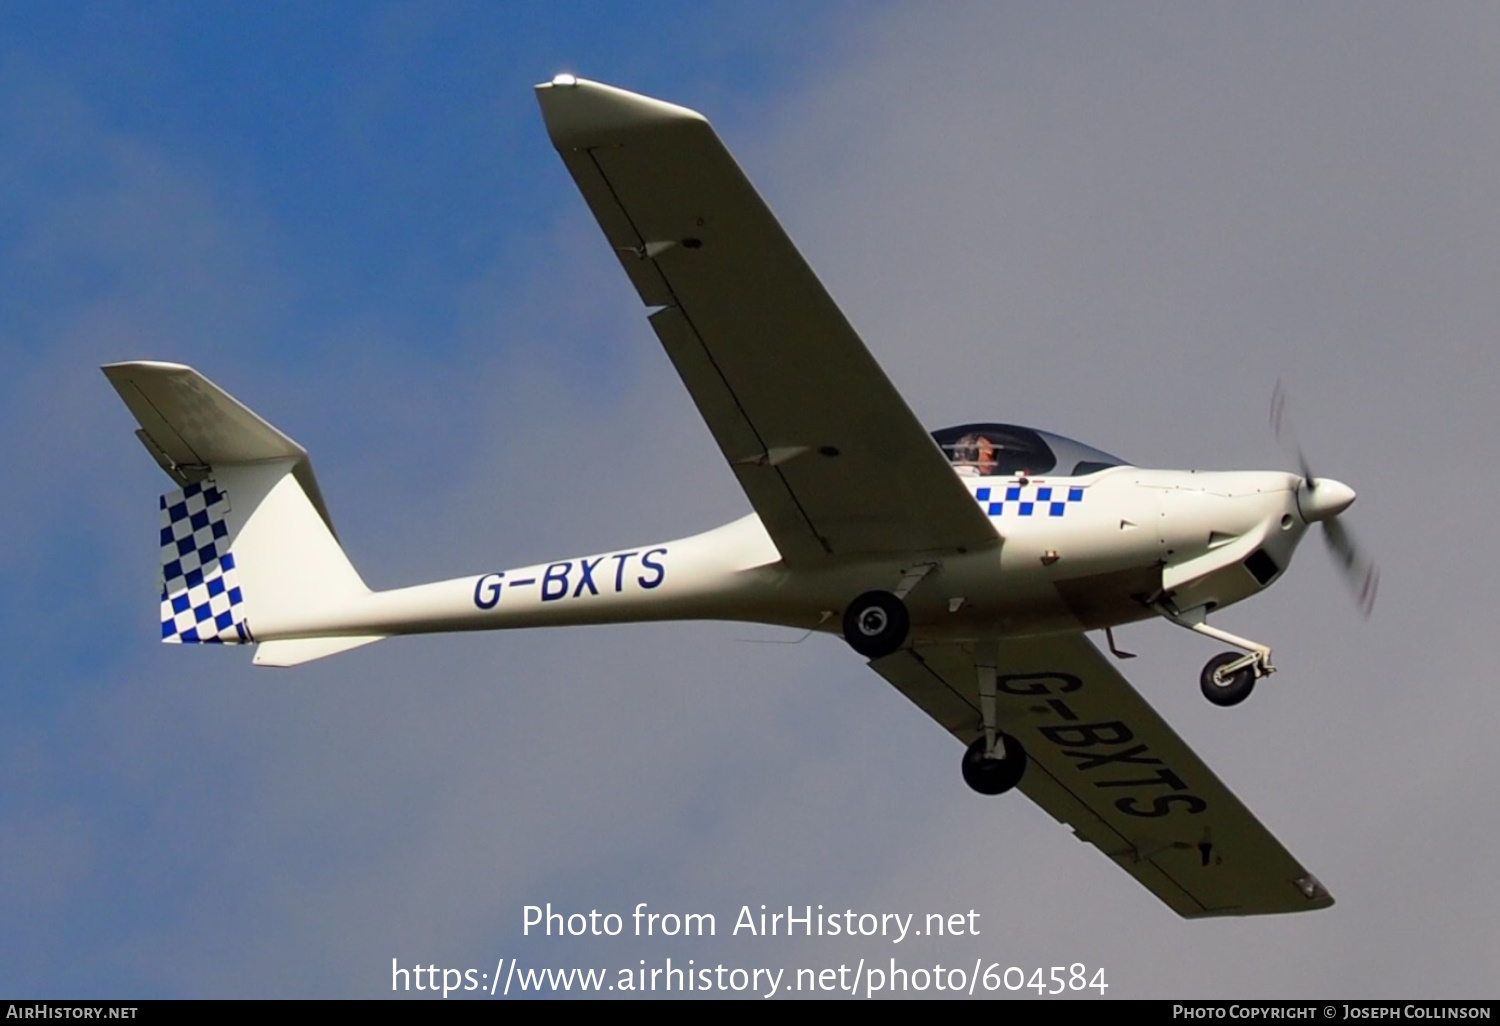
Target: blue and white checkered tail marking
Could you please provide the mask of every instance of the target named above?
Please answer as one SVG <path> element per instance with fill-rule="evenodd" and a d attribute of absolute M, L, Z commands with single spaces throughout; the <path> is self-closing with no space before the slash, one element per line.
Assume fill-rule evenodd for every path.
<path fill-rule="evenodd" d="M 228 526 L 225 519 L 230 507 L 227 494 L 210 478 L 160 498 L 160 533 L 162 570 L 161 613 L 162 641 L 166 643 L 247 643 L 253 641 L 245 620 L 243 598 L 239 588 L 233 555 L 228 550 Z"/>

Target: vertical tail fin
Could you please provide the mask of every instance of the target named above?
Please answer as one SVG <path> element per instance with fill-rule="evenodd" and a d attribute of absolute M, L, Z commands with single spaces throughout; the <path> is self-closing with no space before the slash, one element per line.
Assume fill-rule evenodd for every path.
<path fill-rule="evenodd" d="M 182 487 L 161 497 L 161 633 L 165 643 L 261 643 L 255 662 L 264 665 L 291 665 L 380 639 L 374 635 L 348 635 L 346 627 L 369 592 L 337 540 L 305 449 L 191 368 L 176 364 L 136 362 L 107 365 L 102 369 L 142 426 L 137 434 L 165 472 Z"/>

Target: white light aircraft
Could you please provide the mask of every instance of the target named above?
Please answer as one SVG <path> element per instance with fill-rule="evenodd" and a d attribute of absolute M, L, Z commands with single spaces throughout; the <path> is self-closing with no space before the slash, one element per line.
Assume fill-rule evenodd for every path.
<path fill-rule="evenodd" d="M 157 362 L 122 362 L 102 368 L 140 424 L 139 438 L 179 488 L 160 499 L 162 641 L 257 645 L 255 664 L 288 667 L 399 634 L 690 619 L 738 620 L 840 634 L 881 675 L 963 744 L 962 776 L 986 795 L 1018 789 L 1099 849 L 1185 918 L 1313 910 L 1333 904 L 1329 894 L 1180 739 L 1084 634 L 1098 629 L 1118 658 L 1110 628 L 1156 617 L 1235 647 L 1203 667 L 1201 689 L 1217 705 L 1237 704 L 1272 670 L 1269 648 L 1208 625 L 1209 614 L 1262 591 L 1280 578 L 1308 527 L 1318 523 L 1364 602 L 1373 598 L 1374 572 L 1335 518 L 1355 499 L 1347 485 L 1303 473 L 1152 471 L 1054 434 L 1009 424 L 973 423 L 929 434 L 891 384 L 701 114 L 565 74 L 536 88 L 549 135 L 646 307 L 654 329 L 755 511 L 741 520 L 692 537 L 385 591 L 370 591 L 343 552 L 305 450 L 190 367 Z"/>

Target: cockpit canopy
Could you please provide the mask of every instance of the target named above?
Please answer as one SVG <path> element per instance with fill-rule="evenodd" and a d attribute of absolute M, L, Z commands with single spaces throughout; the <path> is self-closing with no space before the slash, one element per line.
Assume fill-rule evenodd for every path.
<path fill-rule="evenodd" d="M 1126 461 L 1074 440 L 1048 432 L 1015 425 L 992 423 L 977 423 L 952 427 L 933 432 L 933 438 L 959 473 L 983 476 L 1039 475 L 1084 476 L 1110 467 L 1131 465 Z"/>

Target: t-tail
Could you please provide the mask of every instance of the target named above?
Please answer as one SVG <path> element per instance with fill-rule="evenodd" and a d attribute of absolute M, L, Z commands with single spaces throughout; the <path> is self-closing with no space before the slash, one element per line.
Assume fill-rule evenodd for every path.
<path fill-rule="evenodd" d="M 337 539 L 305 449 L 189 366 L 142 361 L 106 365 L 103 370 L 141 426 L 137 436 L 177 487 L 160 498 L 160 637 L 167 643 L 256 644 L 257 665 L 291 666 L 400 634 L 679 619 L 745 619 L 812 627 L 828 620 L 828 600 L 809 593 L 805 610 L 778 598 L 777 550 L 754 515 L 691 538 L 390 590 L 372 592 L 357 573 Z M 830 583 L 840 595 L 850 586 L 836 581 Z"/>
<path fill-rule="evenodd" d="M 255 657 L 256 664 L 287 666 L 380 640 L 382 633 L 262 641 L 267 636 L 298 634 L 300 626 L 337 619 L 341 607 L 353 614 L 370 592 L 346 556 L 336 536 L 305 449 L 189 366 L 140 360 L 101 368 L 140 424 L 137 436 L 178 487 L 160 498 L 161 636 L 165 643 L 242 644 L 261 641 Z"/>

